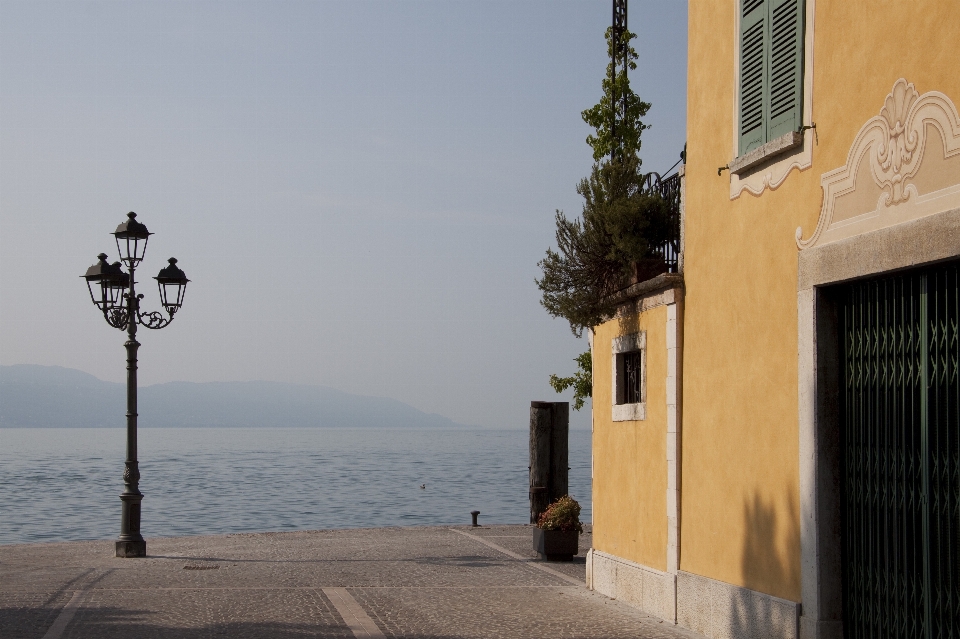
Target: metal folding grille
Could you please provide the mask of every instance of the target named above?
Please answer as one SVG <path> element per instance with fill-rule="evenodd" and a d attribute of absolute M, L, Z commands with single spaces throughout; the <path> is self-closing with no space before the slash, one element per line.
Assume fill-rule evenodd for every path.
<path fill-rule="evenodd" d="M 959 639 L 960 597 L 958 590 L 960 534 L 960 441 L 958 361 L 960 354 L 957 324 L 960 313 L 956 264 L 848 285 L 842 312 L 844 367 L 842 426 L 844 495 L 843 518 L 843 554 L 845 637 L 860 639 L 890 638 Z"/>
<path fill-rule="evenodd" d="M 957 375 L 960 358 L 960 335 L 957 328 L 960 315 L 960 286 L 958 282 L 958 265 L 932 271 L 927 275 L 928 377 L 928 393 L 927 412 L 929 448 L 929 558 L 931 591 L 929 601 L 930 637 L 960 639 L 960 380 Z"/>

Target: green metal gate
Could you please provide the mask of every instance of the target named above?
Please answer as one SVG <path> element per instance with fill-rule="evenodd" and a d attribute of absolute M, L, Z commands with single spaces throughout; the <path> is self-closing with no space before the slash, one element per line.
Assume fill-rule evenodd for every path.
<path fill-rule="evenodd" d="M 934 639 L 960 639 L 960 376 L 957 369 L 960 358 L 958 263 L 950 264 L 847 285 L 841 309 L 844 389 L 841 395 L 841 423 L 843 495 L 842 524 L 844 636 L 848 639 L 911 638 Z"/>

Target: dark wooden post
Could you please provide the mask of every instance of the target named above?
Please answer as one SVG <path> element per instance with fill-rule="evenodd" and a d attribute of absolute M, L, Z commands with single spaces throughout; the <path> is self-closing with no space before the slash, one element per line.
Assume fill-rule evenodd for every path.
<path fill-rule="evenodd" d="M 568 472 L 569 468 L 568 443 L 569 419 L 569 402 L 552 402 L 552 423 L 550 463 L 549 502 L 553 502 L 563 496 L 568 494 Z"/>
<path fill-rule="evenodd" d="M 531 401 L 530 421 L 529 458 L 530 462 L 529 477 L 530 523 L 536 523 L 539 517 L 549 504 L 550 453 L 552 434 L 552 404 L 548 402 Z"/>
<path fill-rule="evenodd" d="M 551 502 L 568 493 L 568 460 L 569 402 L 545 402 L 531 401 L 529 453 L 530 458 L 529 477 L 530 523 L 535 523 L 539 517 Z"/>

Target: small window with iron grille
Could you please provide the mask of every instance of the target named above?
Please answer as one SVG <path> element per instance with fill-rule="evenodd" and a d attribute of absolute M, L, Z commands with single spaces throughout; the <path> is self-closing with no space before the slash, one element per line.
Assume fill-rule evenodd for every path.
<path fill-rule="evenodd" d="M 641 353 L 638 351 L 622 354 L 624 375 L 623 401 L 617 403 L 626 404 L 641 403 Z"/>
<path fill-rule="evenodd" d="M 613 352 L 612 362 L 613 366 L 613 402 L 612 413 L 613 421 L 645 420 L 645 331 L 635 334 L 622 336 L 613 340 L 612 348 Z"/>

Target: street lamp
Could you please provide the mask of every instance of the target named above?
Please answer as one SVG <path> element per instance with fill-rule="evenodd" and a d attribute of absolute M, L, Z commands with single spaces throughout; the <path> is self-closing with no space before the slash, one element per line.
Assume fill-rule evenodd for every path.
<path fill-rule="evenodd" d="M 160 329 L 172 322 L 175 314 L 182 306 L 186 285 L 189 281 L 182 270 L 177 267 L 175 258 L 170 258 L 168 266 L 162 269 L 156 277 L 163 307 L 168 316 L 156 311 L 141 313 L 140 302 L 144 295 L 135 293 L 135 270 L 144 257 L 150 233 L 146 226 L 136 220 L 136 213 L 130 212 L 127 220 L 119 225 L 114 233 L 121 261 L 108 264 L 106 253 L 99 254 L 97 263 L 90 267 L 84 275 L 93 302 L 102 313 L 108 324 L 120 330 L 126 330 L 128 336 L 125 346 L 127 353 L 127 439 L 125 469 L 123 473 L 124 491 L 120 496 L 122 503 L 121 532 L 116 542 L 116 557 L 146 557 L 146 543 L 140 532 L 142 494 L 138 487 L 140 477 L 137 456 L 137 351 L 140 344 L 136 341 L 137 323 L 151 329 Z"/>

